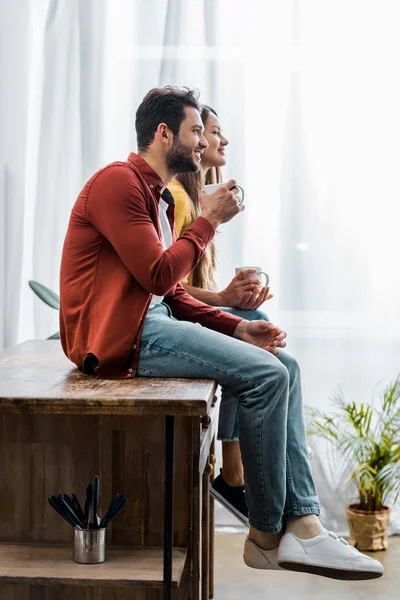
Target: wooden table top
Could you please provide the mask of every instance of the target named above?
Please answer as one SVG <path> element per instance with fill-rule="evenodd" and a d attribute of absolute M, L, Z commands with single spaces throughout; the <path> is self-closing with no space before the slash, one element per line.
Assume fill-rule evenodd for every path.
<path fill-rule="evenodd" d="M 175 415 L 198 416 L 205 415 L 214 398 L 217 384 L 212 380 L 194 379 L 138 378 L 118 380 L 107 380 L 81 374 L 73 364 L 65 357 L 59 340 L 38 340 L 23 343 L 0 352 L 0 409 L 27 410 L 34 413 L 49 414 L 140 415 L 144 416 L 157 415 Z"/>

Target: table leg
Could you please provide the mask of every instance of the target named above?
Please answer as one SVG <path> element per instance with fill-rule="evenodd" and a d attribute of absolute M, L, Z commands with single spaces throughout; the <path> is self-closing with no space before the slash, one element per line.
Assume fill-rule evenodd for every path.
<path fill-rule="evenodd" d="M 174 434 L 175 418 L 172 416 L 166 416 L 166 423 L 165 460 L 165 489 L 164 512 L 164 580 L 163 584 L 164 594 L 164 600 L 172 600 L 172 559 L 173 537 L 173 528 L 174 474 Z"/>
<path fill-rule="evenodd" d="M 210 551 L 209 542 L 209 520 L 210 514 L 209 510 L 210 506 L 210 476 L 209 469 L 207 469 L 207 464 L 202 480 L 202 529 L 201 527 L 202 535 L 202 577 L 201 581 L 202 591 L 202 600 L 209 600 L 209 549 Z"/>
<path fill-rule="evenodd" d="M 214 535 L 215 520 L 214 507 L 215 502 L 213 497 L 210 494 L 209 503 L 210 501 L 209 514 L 209 580 L 209 599 L 212 600 L 214 597 L 214 546 L 215 542 Z M 214 436 L 210 449 L 210 453 L 214 460 L 213 459 L 212 463 L 215 468 L 215 438 Z M 215 476 L 215 470 L 210 477 L 210 485 Z"/>

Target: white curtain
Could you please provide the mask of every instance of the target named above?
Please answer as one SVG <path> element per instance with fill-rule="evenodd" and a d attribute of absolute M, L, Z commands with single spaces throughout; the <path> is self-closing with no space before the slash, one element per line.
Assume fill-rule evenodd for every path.
<path fill-rule="evenodd" d="M 245 187 L 247 210 L 217 235 L 219 262 L 217 280 L 223 285 L 229 282 L 238 263 L 259 265 L 269 272 L 275 297 L 265 307 L 272 320 L 289 331 L 288 348 L 302 365 L 305 403 L 329 409 L 329 398 L 339 384 L 350 399 L 369 401 L 377 383 L 393 379 L 400 370 L 400 274 L 396 264 L 400 185 L 397 174 L 400 155 L 400 84 L 397 76 L 400 39 L 397 33 L 400 11 L 398 0 L 155 0 L 0 0 L 0 128 L 0 345 L 6 346 L 32 337 L 43 338 L 58 330 L 57 314 L 34 297 L 26 282 L 33 278 L 57 291 L 60 253 L 70 210 L 80 189 L 89 175 L 106 162 L 125 158 L 135 147 L 134 118 L 136 107 L 150 87 L 172 83 L 201 89 L 201 100 L 216 108 L 230 143 L 226 177 L 235 177 Z M 326 448 L 310 440 L 315 449 L 313 464 L 327 526 L 346 531 L 343 506 L 355 491 L 345 490 L 340 468 L 328 458 Z M 391 530 L 400 532 L 399 512 L 394 512 Z"/>
<path fill-rule="evenodd" d="M 400 191 L 398 177 L 400 118 L 398 110 L 400 87 L 397 75 L 400 44 L 395 25 L 400 16 L 399 2 L 301 1 L 291 4 L 291 18 L 282 11 L 282 22 L 290 24 L 290 40 L 283 35 L 285 29 L 277 24 L 275 6 L 266 20 L 254 19 L 252 29 L 252 55 L 266 58 L 254 62 L 248 89 L 259 89 L 263 98 L 259 112 L 255 93 L 251 109 L 246 111 L 248 118 L 246 131 L 259 131 L 258 151 L 251 153 L 246 169 L 246 187 L 257 200 L 257 209 L 246 212 L 244 254 L 246 263 L 258 261 L 269 271 L 276 298 L 270 305 L 271 317 L 289 331 L 288 346 L 302 364 L 305 403 L 329 409 L 331 393 L 340 386 L 348 398 L 357 401 L 369 401 L 378 383 L 393 380 L 400 370 L 400 275 L 396 263 L 396 234 L 400 213 L 397 199 Z M 342 470 L 330 461 L 325 447 L 317 443 L 313 464 L 327 526 L 345 530 L 343 503 L 354 496 L 354 490 L 343 491 L 345 480 Z M 392 530 L 400 532 L 399 510 L 392 517 Z M 260 131 L 259 122 L 265 123 L 265 131 Z"/>

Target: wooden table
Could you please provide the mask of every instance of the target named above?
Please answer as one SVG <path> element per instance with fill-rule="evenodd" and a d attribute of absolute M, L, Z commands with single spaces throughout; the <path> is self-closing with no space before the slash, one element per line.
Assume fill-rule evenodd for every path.
<path fill-rule="evenodd" d="M 102 380 L 80 374 L 63 354 L 58 340 L 28 342 L 0 352 L 0 600 L 119 600 L 151 600 L 170 599 L 205 600 L 213 597 L 213 503 L 208 495 L 212 472 L 217 410 L 215 403 L 216 383 L 209 380 L 138 378 L 131 380 Z M 101 565 L 78 565 L 72 561 L 72 529 L 48 506 L 47 497 L 51 494 L 76 492 L 80 499 L 95 473 L 101 478 L 100 513 L 104 511 L 114 491 L 125 494 L 129 500 L 124 509 L 108 527 L 108 561 Z"/>

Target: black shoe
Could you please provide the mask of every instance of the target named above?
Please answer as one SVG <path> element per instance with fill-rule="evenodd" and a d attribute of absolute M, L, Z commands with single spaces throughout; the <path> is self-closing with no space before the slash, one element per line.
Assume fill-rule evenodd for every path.
<path fill-rule="evenodd" d="M 249 526 L 248 509 L 246 499 L 244 486 L 229 486 L 224 480 L 222 476 L 222 470 L 220 470 L 220 475 L 215 478 L 211 483 L 210 494 L 217 500 L 246 526 Z"/>

